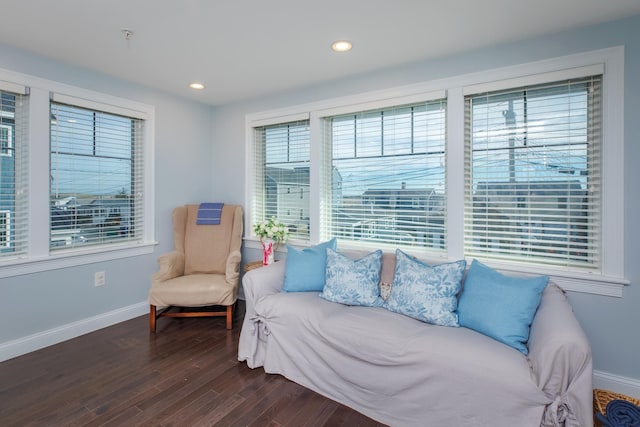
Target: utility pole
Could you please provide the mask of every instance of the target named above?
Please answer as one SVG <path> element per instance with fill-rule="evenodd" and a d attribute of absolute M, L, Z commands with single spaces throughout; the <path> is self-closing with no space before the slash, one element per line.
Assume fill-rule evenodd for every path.
<path fill-rule="evenodd" d="M 513 108 L 513 100 L 508 100 L 509 110 L 503 110 L 502 114 L 505 119 L 505 125 L 509 132 L 509 182 L 513 183 L 516 181 L 515 170 L 515 155 L 514 151 L 515 143 L 516 114 Z"/>

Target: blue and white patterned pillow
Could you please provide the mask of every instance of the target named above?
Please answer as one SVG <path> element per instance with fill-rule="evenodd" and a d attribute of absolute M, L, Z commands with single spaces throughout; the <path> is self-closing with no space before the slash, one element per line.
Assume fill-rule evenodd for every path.
<path fill-rule="evenodd" d="M 455 262 L 431 266 L 408 255 L 398 249 L 396 253 L 396 261 L 393 286 L 389 297 L 384 305 L 388 310 L 430 323 L 443 326 L 459 326 L 457 313 L 457 299 L 466 265 L 466 261 L 462 260 Z"/>
<path fill-rule="evenodd" d="M 320 297 L 330 301 L 348 305 L 371 306 L 383 306 L 383 301 L 380 295 L 380 279 L 382 260 L 382 250 L 377 250 L 357 260 L 353 260 L 329 248 L 326 249 L 327 259 L 325 285 Z"/>

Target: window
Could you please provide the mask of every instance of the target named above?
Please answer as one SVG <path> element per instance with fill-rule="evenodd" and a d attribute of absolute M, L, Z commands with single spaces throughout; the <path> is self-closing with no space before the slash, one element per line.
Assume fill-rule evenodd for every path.
<path fill-rule="evenodd" d="M 50 215 L 51 249 L 56 251 L 70 248 L 141 241 L 142 236 L 142 216 L 143 210 L 140 197 L 143 185 L 142 152 L 143 121 L 139 119 L 52 101 L 51 106 L 51 129 L 50 136 L 51 150 Z"/>
<path fill-rule="evenodd" d="M 564 81 L 466 96 L 466 148 L 469 159 L 466 163 L 465 256 L 565 266 L 581 269 L 600 269 L 601 143 L 601 75 L 588 78 Z"/>
<path fill-rule="evenodd" d="M 5 70 L 0 71 L 0 278 L 32 273 L 152 253 L 154 244 L 153 162 L 154 142 L 154 106 Z"/>
<path fill-rule="evenodd" d="M 254 127 L 255 146 L 255 155 L 254 176 L 256 200 L 254 212 L 254 223 L 274 216 L 288 226 L 291 239 L 309 240 L 310 146 L 309 120 L 302 120 L 288 123 Z"/>
<path fill-rule="evenodd" d="M 28 100 L 27 89 L 23 87 L 12 87 L 10 91 L 5 91 L 0 88 L 0 248 L 0 258 L 6 259 L 20 257 L 26 253 L 27 239 L 27 175 L 28 171 L 26 130 L 28 113 Z"/>
<path fill-rule="evenodd" d="M 441 251 L 445 250 L 446 188 L 445 178 L 446 116 L 446 100 L 442 99 L 423 103 L 325 118 L 325 142 L 331 151 L 331 221 L 328 234 L 343 240 L 362 241 L 428 248 Z"/>
<path fill-rule="evenodd" d="M 247 115 L 248 182 L 246 207 L 253 219 L 265 216 L 264 173 L 272 164 L 265 161 L 266 130 L 281 131 L 279 162 L 292 150 L 290 132 L 294 123 L 305 123 L 305 155 L 303 164 L 293 164 L 290 169 L 304 165 L 306 175 L 304 188 L 306 239 L 312 244 L 337 236 L 341 248 L 394 250 L 397 246 L 432 263 L 478 258 L 506 274 L 547 274 L 563 289 L 619 297 L 628 280 L 624 278 L 624 84 L 624 49 L 617 47 L 393 88 Z M 289 214 L 295 214 L 300 208 L 291 201 Z M 276 213 L 280 205 L 274 201 L 269 210 Z M 247 247 L 259 247 L 251 239 L 247 239 Z M 302 187 L 290 186 L 292 196 Z"/>

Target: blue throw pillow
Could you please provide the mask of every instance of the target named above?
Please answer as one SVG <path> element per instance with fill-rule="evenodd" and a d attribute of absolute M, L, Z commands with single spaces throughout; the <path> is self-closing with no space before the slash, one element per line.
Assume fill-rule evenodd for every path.
<path fill-rule="evenodd" d="M 388 310 L 430 323 L 443 326 L 458 326 L 458 318 L 455 312 L 457 307 L 457 296 L 461 287 L 461 282 L 466 266 L 466 261 L 462 260 L 455 262 L 431 266 L 406 254 L 398 249 L 396 253 L 396 260 L 393 284 L 385 306 Z"/>
<path fill-rule="evenodd" d="M 331 249 L 327 249 L 326 283 L 320 297 L 330 301 L 348 305 L 369 306 L 382 306 L 383 301 L 380 295 L 380 278 L 382 263 L 382 250 L 377 250 L 357 260 L 353 260 Z"/>
<path fill-rule="evenodd" d="M 458 308 L 459 321 L 460 325 L 477 331 L 512 347 L 527 355 L 529 350 L 526 346 L 529 336 L 530 327 L 541 299 L 542 294 L 548 283 L 548 276 L 542 276 L 527 278 L 517 278 L 504 275 L 474 259 L 469 269 L 459 301 Z"/>
<path fill-rule="evenodd" d="M 299 250 L 289 245 L 287 247 L 287 253 L 283 291 L 288 292 L 321 291 L 324 287 L 325 283 L 326 251 L 327 248 L 336 249 L 337 242 L 334 237 L 333 239 L 315 246 Z"/>

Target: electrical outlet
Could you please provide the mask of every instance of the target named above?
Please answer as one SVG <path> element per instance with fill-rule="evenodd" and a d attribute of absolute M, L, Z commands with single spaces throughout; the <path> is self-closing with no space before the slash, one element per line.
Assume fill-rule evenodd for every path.
<path fill-rule="evenodd" d="M 94 286 L 96 286 L 96 287 L 105 285 L 106 281 L 106 276 L 104 271 L 99 271 L 101 272 L 96 272 L 94 275 Z"/>

